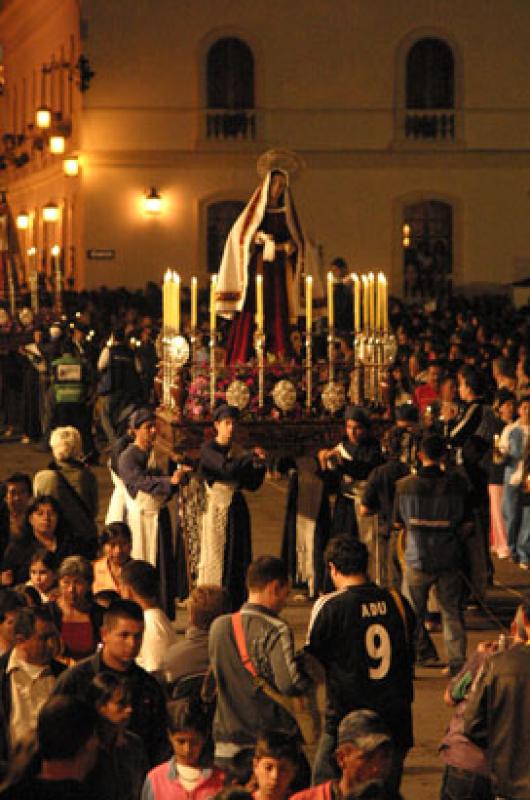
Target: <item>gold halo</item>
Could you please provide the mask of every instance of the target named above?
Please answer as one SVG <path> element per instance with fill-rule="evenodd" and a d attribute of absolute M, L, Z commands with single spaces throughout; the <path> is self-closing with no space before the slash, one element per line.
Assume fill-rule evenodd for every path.
<path fill-rule="evenodd" d="M 262 179 L 266 177 L 267 173 L 275 169 L 278 169 L 288 173 L 290 183 L 297 174 L 305 168 L 305 162 L 302 157 L 293 151 L 285 149 L 271 149 L 260 155 L 257 161 L 257 170 L 258 174 Z"/>

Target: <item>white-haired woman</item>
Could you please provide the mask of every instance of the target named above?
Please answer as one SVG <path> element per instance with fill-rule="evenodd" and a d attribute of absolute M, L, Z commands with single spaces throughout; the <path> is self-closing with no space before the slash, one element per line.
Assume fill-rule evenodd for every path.
<path fill-rule="evenodd" d="M 83 555 L 91 560 L 95 557 L 97 549 L 97 529 L 95 521 L 98 509 L 98 490 L 96 478 L 91 470 L 82 460 L 82 443 L 79 431 L 71 426 L 55 428 L 51 435 L 50 442 L 53 458 L 47 469 L 39 471 L 34 478 L 34 495 L 51 495 L 58 500 L 63 510 L 65 518 L 75 537 L 84 543 Z"/>

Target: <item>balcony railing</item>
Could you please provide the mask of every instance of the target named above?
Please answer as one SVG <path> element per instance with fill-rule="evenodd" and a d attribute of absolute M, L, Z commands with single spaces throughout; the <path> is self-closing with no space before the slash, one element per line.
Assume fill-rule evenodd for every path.
<path fill-rule="evenodd" d="M 404 118 L 404 135 L 407 140 L 422 140 L 427 141 L 450 142 L 454 141 L 456 137 L 455 128 L 455 114 L 454 110 L 406 110 Z"/>
<path fill-rule="evenodd" d="M 256 136 L 256 119 L 254 110 L 208 110 L 206 114 L 206 137 L 210 140 L 228 140 L 233 139 L 254 140 Z"/>

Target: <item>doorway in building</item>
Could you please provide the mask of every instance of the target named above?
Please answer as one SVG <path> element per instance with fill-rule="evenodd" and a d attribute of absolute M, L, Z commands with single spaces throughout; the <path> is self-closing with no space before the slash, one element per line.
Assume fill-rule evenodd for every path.
<path fill-rule="evenodd" d="M 404 296 L 408 299 L 428 300 L 435 299 L 440 302 L 446 299 L 451 290 L 453 266 L 453 210 L 450 204 L 437 200 L 425 200 L 404 207 L 402 232 L 403 242 L 403 256 Z"/>

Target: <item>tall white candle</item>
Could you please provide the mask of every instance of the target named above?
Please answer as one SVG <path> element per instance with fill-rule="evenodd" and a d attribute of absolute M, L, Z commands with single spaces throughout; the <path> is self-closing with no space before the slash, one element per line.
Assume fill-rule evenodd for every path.
<path fill-rule="evenodd" d="M 191 280 L 191 318 L 190 322 L 192 331 L 195 331 L 197 327 L 197 294 L 198 290 L 197 281 L 197 277 L 193 276 Z"/>
<path fill-rule="evenodd" d="M 371 271 L 368 276 L 369 296 L 369 327 L 373 330 L 375 327 L 375 284 L 374 275 Z"/>
<path fill-rule="evenodd" d="M 305 282 L 306 298 L 306 330 L 309 334 L 312 330 L 313 318 L 312 314 L 313 290 L 313 280 L 312 276 L 306 276 Z"/>
<path fill-rule="evenodd" d="M 170 269 L 167 269 L 164 275 L 162 291 L 162 299 L 163 303 L 162 316 L 162 322 L 163 328 L 169 328 L 170 324 L 170 303 L 171 299 L 170 292 L 170 283 L 172 274 Z"/>
<path fill-rule="evenodd" d="M 369 298 L 368 283 L 368 279 L 367 275 L 362 274 L 363 296 L 363 328 L 366 330 L 369 326 Z"/>
<path fill-rule="evenodd" d="M 212 275 L 211 279 L 210 300 L 210 330 L 213 335 L 216 329 L 216 302 L 217 280 L 217 275 Z"/>
<path fill-rule="evenodd" d="M 328 313 L 328 328 L 330 329 L 334 328 L 334 278 L 333 274 L 330 270 L 327 275 L 327 291 Z"/>
<path fill-rule="evenodd" d="M 175 270 L 173 273 L 173 289 L 174 295 L 173 326 L 176 333 L 180 333 L 180 276 Z"/>
<path fill-rule="evenodd" d="M 361 330 L 361 283 L 359 277 L 356 273 L 352 273 L 352 279 L 354 286 L 354 312 L 353 329 L 357 332 Z"/>

